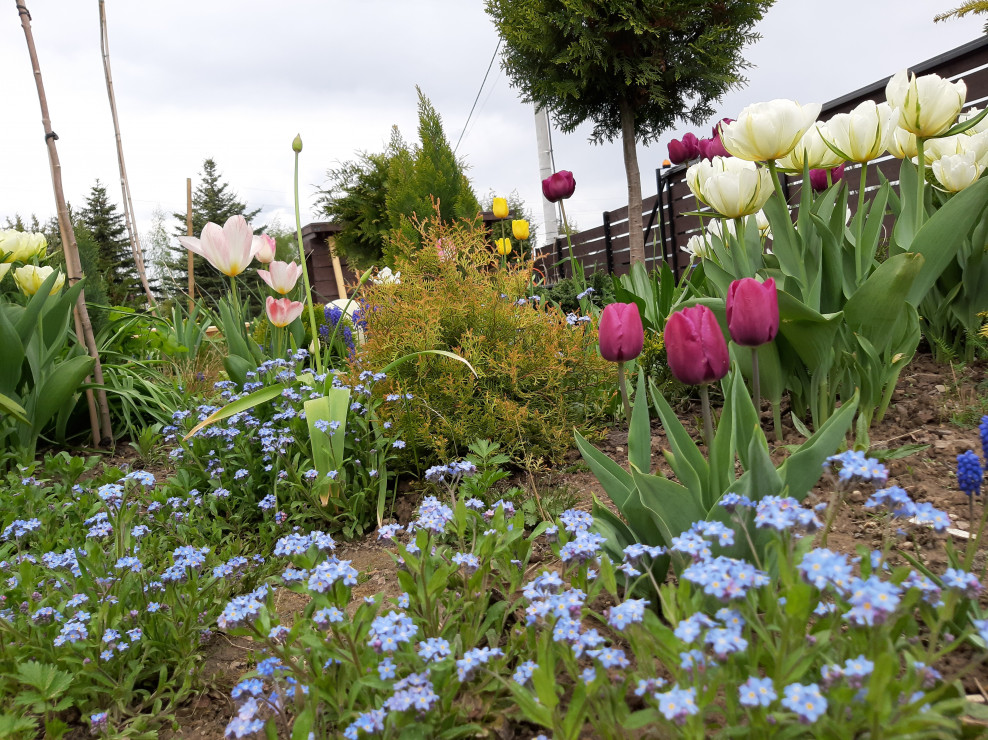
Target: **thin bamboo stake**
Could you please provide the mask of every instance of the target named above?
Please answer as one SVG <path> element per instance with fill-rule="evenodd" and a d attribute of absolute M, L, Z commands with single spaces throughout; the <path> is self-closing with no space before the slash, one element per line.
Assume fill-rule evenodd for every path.
<path fill-rule="evenodd" d="M 104 0 L 99 0 L 99 10 L 101 37 L 101 49 L 107 89 L 114 129 L 122 193 L 123 212 L 136 268 L 152 312 L 156 309 L 156 303 L 149 285 L 135 221 L 129 185 L 125 163 L 110 66 L 107 29 Z"/>
<path fill-rule="evenodd" d="M 23 0 L 14 0 L 24 32 L 38 92 L 46 143 L 48 151 L 58 218 L 67 275 L 70 285 L 77 283 L 83 276 L 77 246 L 62 187 L 61 168 L 55 144 L 57 136 L 52 130 L 45 92 L 31 26 L 31 16 Z M 85 301 L 84 289 L 79 294 L 74 311 L 78 337 L 85 345 L 89 354 L 94 360 L 93 376 L 98 387 L 96 401 L 98 408 L 98 424 L 92 424 L 93 445 L 99 446 L 105 437 L 108 443 L 112 443 L 113 435 L 106 393 L 102 386 L 104 382 L 99 354 Z M 95 415 L 91 413 L 91 421 L 96 421 Z"/>
<path fill-rule="evenodd" d="M 195 300 L 194 295 L 195 286 L 194 269 L 194 255 L 191 249 L 188 253 L 187 271 L 188 273 L 188 291 L 189 301 L 188 308 L 190 315 L 193 309 Z M 187 178 L 187 236 L 194 237 L 193 230 L 192 182 L 191 178 Z"/>

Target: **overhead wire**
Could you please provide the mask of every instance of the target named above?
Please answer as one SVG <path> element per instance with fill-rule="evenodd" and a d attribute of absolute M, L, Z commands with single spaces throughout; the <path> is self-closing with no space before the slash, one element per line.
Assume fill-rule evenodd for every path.
<path fill-rule="evenodd" d="M 504 38 L 499 38 L 497 46 L 486 71 L 482 82 L 457 142 L 453 150 L 455 154 L 466 132 L 471 119 L 492 68 L 502 44 Z"/>

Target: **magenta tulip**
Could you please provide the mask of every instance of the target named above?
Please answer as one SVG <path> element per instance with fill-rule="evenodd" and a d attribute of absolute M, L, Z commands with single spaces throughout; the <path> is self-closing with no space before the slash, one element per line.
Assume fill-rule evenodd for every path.
<path fill-rule="evenodd" d="M 729 331 L 733 341 L 742 346 L 757 347 L 772 341 L 779 330 L 779 313 L 777 289 L 773 278 L 769 278 L 763 283 L 751 277 L 733 281 L 730 285 L 726 301 L 726 314 Z"/>
<path fill-rule="evenodd" d="M 613 303 L 605 306 L 598 329 L 600 351 L 603 358 L 612 362 L 625 362 L 636 358 L 642 353 L 644 338 L 643 327 L 638 307 L 635 303 Z"/>
<path fill-rule="evenodd" d="M 732 156 L 723 145 L 719 136 L 712 139 L 702 139 L 698 141 L 699 152 L 699 156 L 706 160 L 711 160 L 715 156 L 728 157 Z"/>
<path fill-rule="evenodd" d="M 674 164 L 681 164 L 697 158 L 700 154 L 699 139 L 692 133 L 688 133 L 684 135 L 682 140 L 672 140 L 668 146 L 668 154 L 670 162 Z"/>
<path fill-rule="evenodd" d="M 298 301 L 293 301 L 287 298 L 276 299 L 269 295 L 266 300 L 266 310 L 268 318 L 272 325 L 279 327 L 284 327 L 290 324 L 302 314 L 305 304 Z"/>
<path fill-rule="evenodd" d="M 562 170 L 550 176 L 542 181 L 542 190 L 545 198 L 550 202 L 554 203 L 572 196 L 575 190 L 575 180 L 571 171 Z"/>
<path fill-rule="evenodd" d="M 841 180 L 844 172 L 844 163 L 837 167 L 830 169 L 830 181 L 828 184 L 827 169 L 811 169 L 809 174 L 811 187 L 813 190 L 819 192 L 825 190 L 832 184 Z"/>
<path fill-rule="evenodd" d="M 664 337 L 669 367 L 675 377 L 683 383 L 689 385 L 699 385 L 713 382 L 724 377 L 729 369 L 729 355 L 726 341 L 713 312 L 706 305 L 698 305 L 672 313 L 667 322 Z"/>

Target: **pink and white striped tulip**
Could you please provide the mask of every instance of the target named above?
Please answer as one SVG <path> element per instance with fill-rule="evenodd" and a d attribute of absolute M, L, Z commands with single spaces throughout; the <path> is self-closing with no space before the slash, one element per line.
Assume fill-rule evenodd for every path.
<path fill-rule="evenodd" d="M 271 289 L 283 296 L 293 290 L 302 274 L 302 269 L 295 261 L 288 263 L 277 261 L 271 261 L 268 270 L 258 269 L 257 273 Z"/>
<path fill-rule="evenodd" d="M 287 298 L 276 299 L 269 295 L 266 300 L 266 310 L 268 318 L 271 324 L 277 327 L 284 327 L 290 324 L 301 315 L 305 305 L 303 302 L 293 301 Z"/>
<path fill-rule="evenodd" d="M 254 258 L 255 253 L 253 232 L 243 216 L 237 215 L 228 219 L 222 228 L 216 224 L 210 222 L 203 228 L 200 238 L 188 237 L 179 237 L 180 243 L 187 249 L 205 258 L 212 266 L 225 275 L 233 277 L 243 272 Z"/>

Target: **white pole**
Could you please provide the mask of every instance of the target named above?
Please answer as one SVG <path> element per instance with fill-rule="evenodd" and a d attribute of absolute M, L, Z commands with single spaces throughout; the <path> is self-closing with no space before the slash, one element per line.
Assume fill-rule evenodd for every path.
<path fill-rule="evenodd" d="M 553 174 L 552 153 L 550 138 L 548 113 L 544 108 L 536 107 L 535 117 L 540 173 L 540 179 L 544 180 Z M 543 198 L 542 202 L 544 215 L 545 231 L 545 245 L 553 245 L 559 233 L 556 208 L 554 204 Z"/>

